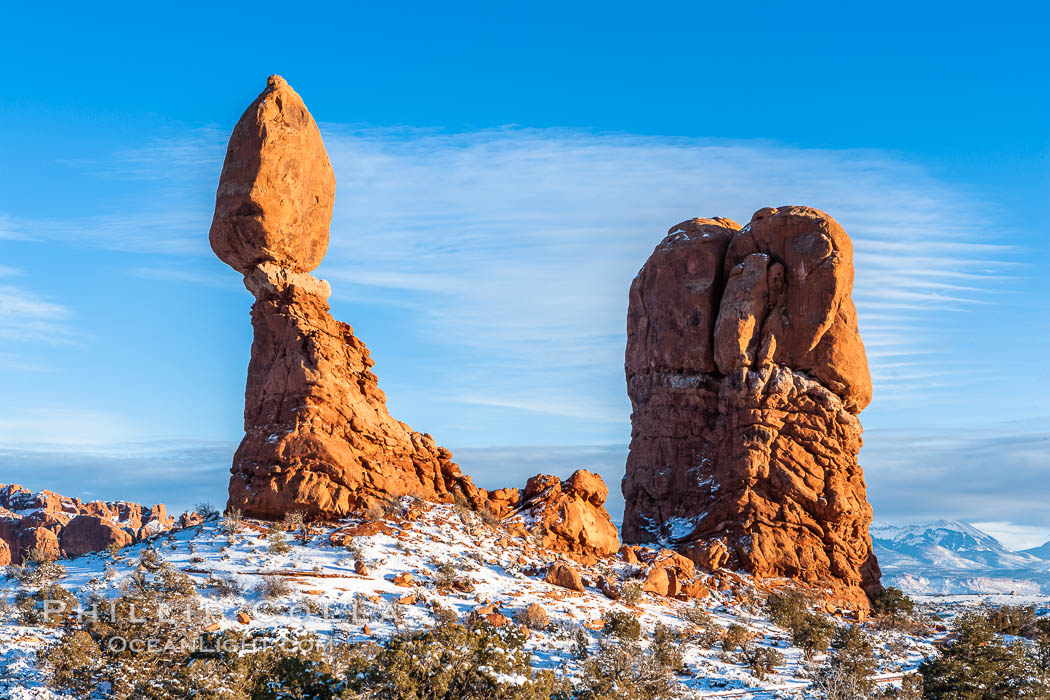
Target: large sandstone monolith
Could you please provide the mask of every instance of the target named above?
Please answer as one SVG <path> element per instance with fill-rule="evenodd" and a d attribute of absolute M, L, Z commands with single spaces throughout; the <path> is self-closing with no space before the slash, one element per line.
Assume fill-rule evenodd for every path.
<path fill-rule="evenodd" d="M 694 219 L 673 227 L 645 264 L 630 289 L 626 373 L 633 408 L 631 449 L 622 486 L 626 504 L 622 534 L 626 542 L 670 545 L 706 568 L 742 568 L 760 577 L 789 577 L 830 590 L 832 600 L 853 607 L 867 608 L 867 593 L 878 590 L 880 574 L 867 529 L 873 517 L 857 457 L 862 441 L 858 414 L 871 400 L 871 382 L 851 295 L 854 271 L 851 240 L 828 214 L 806 207 L 762 208 L 744 228 L 727 219 Z"/>
<path fill-rule="evenodd" d="M 479 492 L 429 435 L 415 432 L 389 415 L 367 349 L 349 325 L 332 319 L 328 307 L 329 285 L 308 273 L 319 265 L 327 249 L 335 185 L 334 175 L 317 126 L 298 94 L 279 76 L 271 76 L 265 89 L 241 117 L 232 134 L 217 191 L 215 214 L 210 233 L 211 246 L 219 257 L 244 275 L 244 283 L 256 299 L 251 312 L 254 335 L 245 396 L 244 437 L 234 457 L 227 505 L 249 516 L 274 519 L 295 510 L 316 518 L 336 518 L 367 509 L 393 497 L 410 495 L 447 502 L 457 494 L 474 503 Z"/>

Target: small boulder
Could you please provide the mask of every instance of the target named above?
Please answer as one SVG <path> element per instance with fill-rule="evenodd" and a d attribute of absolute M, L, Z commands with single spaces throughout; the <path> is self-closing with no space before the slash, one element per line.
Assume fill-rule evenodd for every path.
<path fill-rule="evenodd" d="M 638 546 L 624 545 L 618 550 L 625 563 L 636 565 L 642 564 L 637 554 Z"/>
<path fill-rule="evenodd" d="M 699 581 L 694 580 L 683 584 L 680 589 L 679 595 L 687 597 L 691 599 L 705 599 L 710 593 L 709 589 Z"/>
<path fill-rule="evenodd" d="M 483 617 L 488 623 L 495 627 L 500 628 L 510 623 L 510 619 L 499 613 L 494 612 L 484 615 Z"/>
<path fill-rule="evenodd" d="M 642 587 L 643 591 L 648 592 L 667 597 L 672 597 L 678 594 L 679 590 L 679 583 L 677 575 L 674 568 L 670 567 L 655 567 L 650 570 Z"/>
<path fill-rule="evenodd" d="M 539 630 L 544 629 L 549 625 L 549 617 L 545 608 L 537 602 L 533 602 L 525 609 L 522 621 L 526 627 Z"/>
<path fill-rule="evenodd" d="M 618 600 L 621 596 L 619 589 L 604 576 L 599 576 L 596 587 L 608 598 L 612 600 Z"/>
<path fill-rule="evenodd" d="M 546 575 L 545 580 L 546 582 L 571 590 L 581 592 L 585 590 L 579 573 L 575 568 L 564 562 L 557 562 L 551 566 Z"/>

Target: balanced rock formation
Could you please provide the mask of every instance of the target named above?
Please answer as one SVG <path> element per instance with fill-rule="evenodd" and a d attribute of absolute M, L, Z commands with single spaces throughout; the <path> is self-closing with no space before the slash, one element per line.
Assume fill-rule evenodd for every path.
<path fill-rule="evenodd" d="M 449 451 L 437 445 L 430 435 L 415 432 L 389 415 L 367 349 L 348 325 L 332 319 L 328 309 L 329 284 L 309 274 L 321 261 L 327 249 L 336 181 L 317 126 L 298 94 L 279 76 L 270 76 L 266 88 L 244 113 L 231 136 L 218 188 L 210 241 L 216 255 L 244 275 L 244 283 L 256 299 L 251 311 L 254 336 L 245 397 L 245 435 L 234 457 L 227 505 L 253 517 L 275 519 L 294 510 L 315 518 L 339 518 L 397 496 L 409 495 L 448 502 L 458 494 L 473 503 L 479 492 L 460 472 Z"/>
<path fill-rule="evenodd" d="M 72 557 L 105 549 L 114 543 L 121 547 L 173 528 L 174 520 L 167 513 L 164 505 L 147 506 L 123 501 L 112 502 L 100 501 L 83 502 L 78 498 L 69 498 L 47 489 L 34 493 L 17 484 L 0 484 L 0 559 L 20 564 L 30 554 L 50 561 L 66 556 Z"/>
<path fill-rule="evenodd" d="M 622 487 L 626 502 L 623 530 L 624 541 L 671 546 L 705 568 L 742 568 L 759 577 L 788 577 L 826 588 L 834 601 L 856 608 L 868 607 L 867 595 L 878 589 L 880 574 L 867 529 L 873 517 L 857 455 L 862 443 L 858 414 L 871 400 L 871 382 L 851 295 L 854 271 L 851 240 L 833 218 L 815 209 L 794 206 L 759 210 L 744 228 L 729 219 L 694 219 L 673 227 L 642 268 L 630 289 L 625 372 L 633 408 L 631 448 Z"/>
<path fill-rule="evenodd" d="M 234 456 L 227 508 L 237 508 L 246 516 L 273 520 L 295 510 L 315 519 L 335 519 L 371 510 L 398 497 L 412 496 L 435 502 L 458 501 L 541 535 L 543 545 L 585 561 L 617 552 L 620 542 L 603 504 L 608 490 L 598 476 L 580 470 L 564 483 L 554 477 L 534 477 L 523 491 L 505 488 L 491 493 L 476 487 L 429 434 L 417 432 L 389 415 L 368 350 L 349 325 L 332 319 L 327 302 L 329 284 L 311 275 L 327 250 L 336 181 L 317 126 L 298 94 L 279 76 L 270 76 L 267 87 L 243 114 L 231 137 L 218 188 L 209 242 L 219 258 L 244 275 L 244 284 L 255 298 L 251 314 L 254 334 L 245 395 L 245 435 Z"/>

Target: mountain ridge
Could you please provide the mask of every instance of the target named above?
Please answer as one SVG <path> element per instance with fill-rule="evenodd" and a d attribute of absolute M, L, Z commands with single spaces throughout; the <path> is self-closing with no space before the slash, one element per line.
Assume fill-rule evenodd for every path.
<path fill-rule="evenodd" d="M 895 586 L 911 594 L 997 594 L 1007 592 L 1050 593 L 1050 546 L 1044 545 L 1045 556 L 1041 557 L 1029 550 L 1015 551 L 1004 545 L 995 537 L 964 521 L 939 520 L 928 523 L 896 525 L 876 521 L 870 529 L 874 549 L 886 576 L 885 584 Z"/>

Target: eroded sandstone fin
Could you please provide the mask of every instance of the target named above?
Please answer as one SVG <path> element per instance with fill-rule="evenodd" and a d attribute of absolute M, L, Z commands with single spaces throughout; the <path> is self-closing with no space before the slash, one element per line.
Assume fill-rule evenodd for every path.
<path fill-rule="evenodd" d="M 865 592 L 877 590 L 880 575 L 867 530 L 872 517 L 857 456 L 862 441 L 858 414 L 871 400 L 871 381 L 852 300 L 853 268 L 852 244 L 844 230 L 829 215 L 806 206 L 759 209 L 744 228 L 723 220 L 697 219 L 672 228 L 640 271 L 630 290 L 625 372 L 633 408 L 631 445 L 623 487 L 626 504 L 622 535 L 626 542 L 671 545 L 705 567 L 741 567 L 759 576 L 793 578 L 832 588 L 835 599 L 855 607 L 867 607 Z"/>

